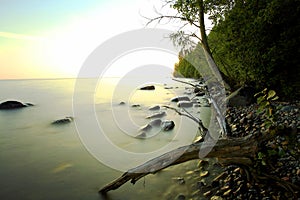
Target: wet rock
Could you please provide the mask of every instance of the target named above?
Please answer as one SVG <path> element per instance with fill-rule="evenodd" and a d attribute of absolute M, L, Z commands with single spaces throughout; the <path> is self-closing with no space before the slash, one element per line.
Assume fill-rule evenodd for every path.
<path fill-rule="evenodd" d="M 149 123 L 150 125 L 156 127 L 154 126 L 158 127 L 161 126 L 162 120 L 160 119 L 153 119 L 155 120 L 151 120 Z"/>
<path fill-rule="evenodd" d="M 207 171 L 204 171 L 200 172 L 200 177 L 203 177 L 201 178 L 206 177 L 209 175 L 209 172 Z"/>
<path fill-rule="evenodd" d="M 223 193 L 223 197 L 224 195 L 225 197 L 230 195 L 232 192 L 232 190 L 230 189 Z"/>
<path fill-rule="evenodd" d="M 0 105 L 0 110 L 6 110 L 17 109 L 26 107 L 31 106 L 33 106 L 33 104 L 29 103 L 23 103 L 18 101 L 10 100 L 8 101 L 2 102 Z"/>
<path fill-rule="evenodd" d="M 206 98 L 201 98 L 200 100 L 200 104 L 204 107 L 210 107 L 210 104 L 208 99 Z"/>
<path fill-rule="evenodd" d="M 182 177 L 174 177 L 176 178 L 171 178 L 180 184 L 181 185 L 185 184 L 185 179 Z"/>
<path fill-rule="evenodd" d="M 171 100 L 171 102 L 187 101 L 190 101 L 190 98 L 187 96 L 176 96 L 178 97 L 173 97 Z"/>
<path fill-rule="evenodd" d="M 138 108 L 142 106 L 138 104 L 134 104 L 130 106 L 133 108 Z"/>
<path fill-rule="evenodd" d="M 140 88 L 140 90 L 155 90 L 155 86 L 153 85 L 148 85 L 150 86 L 145 86 Z"/>
<path fill-rule="evenodd" d="M 139 131 L 140 132 L 147 132 L 151 130 L 152 128 L 153 127 L 149 124 L 146 124 L 146 125 L 140 128 Z"/>
<path fill-rule="evenodd" d="M 163 122 L 162 120 L 161 127 L 163 131 L 167 131 L 172 130 L 175 126 L 175 125 L 174 121 L 170 120 L 164 120 Z"/>
<path fill-rule="evenodd" d="M 138 134 L 135 138 L 143 139 L 147 138 L 147 136 L 146 132 L 140 132 L 142 133 Z"/>
<path fill-rule="evenodd" d="M 213 196 L 213 198 L 212 196 L 210 200 L 223 200 L 223 198 L 219 196 Z"/>
<path fill-rule="evenodd" d="M 208 197 L 212 195 L 212 191 L 208 191 L 203 194 L 205 197 Z"/>
<path fill-rule="evenodd" d="M 165 111 L 160 112 L 156 113 L 155 113 L 146 117 L 146 119 L 159 118 L 161 118 L 167 115 Z"/>
<path fill-rule="evenodd" d="M 160 110 L 160 106 L 159 105 L 155 105 L 148 108 L 150 109 L 147 110 L 154 111 Z"/>
<path fill-rule="evenodd" d="M 180 194 L 175 198 L 178 200 L 185 200 L 186 199 L 185 195 L 181 194 Z"/>
<path fill-rule="evenodd" d="M 54 125 L 58 125 L 67 124 L 72 122 L 74 118 L 69 116 L 70 117 L 64 117 L 66 118 L 56 120 L 53 122 L 51 123 Z"/>
<path fill-rule="evenodd" d="M 177 103 L 177 105 L 178 107 L 187 108 L 193 107 L 193 103 L 189 101 L 181 101 Z"/>

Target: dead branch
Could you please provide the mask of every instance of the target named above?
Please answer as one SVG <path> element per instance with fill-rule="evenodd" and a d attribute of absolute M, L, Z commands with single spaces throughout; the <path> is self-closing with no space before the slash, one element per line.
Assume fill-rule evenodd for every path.
<path fill-rule="evenodd" d="M 199 153 L 200 147 L 204 152 L 206 148 L 207 149 L 211 149 L 214 143 L 210 141 L 206 141 L 202 143 L 196 143 L 178 148 L 153 159 L 135 168 L 131 169 L 126 172 L 120 177 L 109 184 L 100 189 L 98 193 L 104 194 L 111 190 L 115 190 L 124 184 L 129 181 L 134 184 L 141 178 L 149 174 L 154 174 L 159 171 L 171 166 L 179 164 L 190 160 L 199 159 Z M 236 164 L 249 165 L 247 164 L 252 163 L 251 158 L 253 158 L 257 151 L 258 145 L 257 138 L 254 136 L 247 136 L 242 138 L 228 139 L 222 139 L 218 140 L 212 150 L 208 153 L 207 157 L 228 158 L 236 158 L 235 160 Z"/>

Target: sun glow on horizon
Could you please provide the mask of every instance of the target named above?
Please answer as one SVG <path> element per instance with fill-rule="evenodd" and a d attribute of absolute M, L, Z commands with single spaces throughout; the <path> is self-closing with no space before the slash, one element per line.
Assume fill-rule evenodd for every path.
<path fill-rule="evenodd" d="M 158 0 L 133 0 L 127 3 L 122 1 L 115 0 L 110 3 L 100 1 L 97 6 L 85 8 L 87 10 L 80 10 L 81 13 L 65 20 L 65 19 L 48 29 L 38 30 L 38 27 L 32 27 L 39 31 L 32 31 L 24 29 L 19 32 L 13 31 L 0 30 L 0 41 L 2 45 L 0 49 L 1 54 L 0 59 L 1 70 L 0 79 L 48 78 L 76 78 L 80 68 L 91 52 L 92 52 L 105 41 L 121 33 L 136 29 L 145 28 L 145 21 L 141 13 L 147 14 L 153 12 L 153 6 L 160 7 Z M 166 58 L 169 67 L 173 69 L 174 63 L 178 60 L 174 59 Z M 124 68 L 113 71 L 110 69 L 110 74 L 119 76 L 121 71 L 125 73 Z M 155 55 L 158 59 L 164 62 L 165 56 Z M 167 28 L 171 28 L 164 25 L 158 27 Z M 37 7 L 34 11 L 39 10 Z M 119 64 L 123 66 L 126 64 Z"/>

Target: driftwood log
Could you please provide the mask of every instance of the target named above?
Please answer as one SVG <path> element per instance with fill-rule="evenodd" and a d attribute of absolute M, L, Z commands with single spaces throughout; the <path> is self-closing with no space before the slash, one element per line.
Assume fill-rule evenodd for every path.
<path fill-rule="evenodd" d="M 131 169 L 126 172 L 120 177 L 109 184 L 100 189 L 98 193 L 104 194 L 111 190 L 115 190 L 124 184 L 129 181 L 134 184 L 140 179 L 145 176 L 149 174 L 153 174 L 170 166 L 176 165 L 190 160 L 199 159 L 199 150 L 202 144 L 206 146 L 204 148 L 213 149 L 207 154 L 206 158 L 213 157 L 219 158 L 232 164 L 251 165 L 252 163 L 252 159 L 257 152 L 259 144 L 262 140 L 258 140 L 257 136 L 250 135 L 242 138 L 222 139 L 218 140 L 216 144 L 212 147 L 209 143 L 205 142 L 199 142 L 189 145 L 181 147 L 166 153 L 147 162 L 135 168 Z M 177 158 L 174 161 L 170 162 L 173 158 Z"/>

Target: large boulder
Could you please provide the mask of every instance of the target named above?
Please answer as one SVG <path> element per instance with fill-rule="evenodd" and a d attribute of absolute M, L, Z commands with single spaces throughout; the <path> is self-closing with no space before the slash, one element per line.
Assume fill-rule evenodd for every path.
<path fill-rule="evenodd" d="M 7 110 L 14 109 L 18 109 L 30 106 L 33 106 L 33 104 L 29 103 L 23 103 L 18 101 L 12 100 L 8 100 L 10 101 L 7 101 L 0 103 L 0 110 Z"/>

